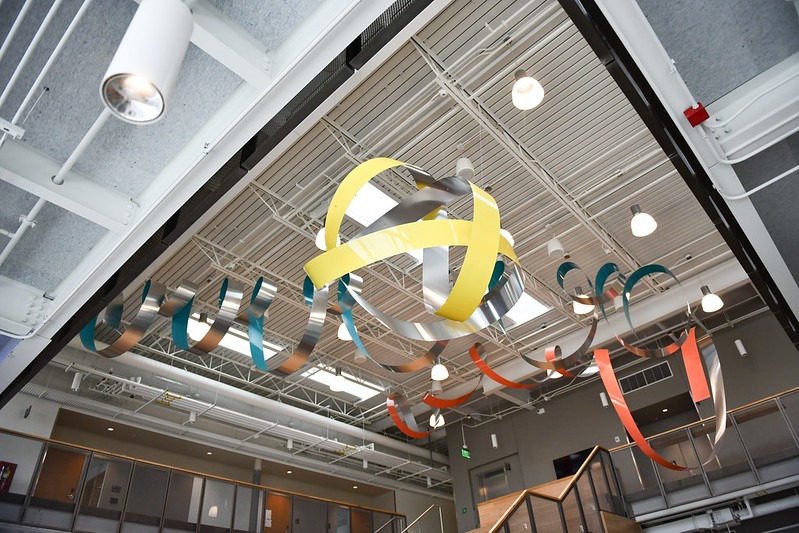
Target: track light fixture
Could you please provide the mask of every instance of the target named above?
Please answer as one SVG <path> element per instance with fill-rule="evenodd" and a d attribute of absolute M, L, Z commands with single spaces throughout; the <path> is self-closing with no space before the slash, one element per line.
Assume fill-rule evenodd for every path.
<path fill-rule="evenodd" d="M 630 207 L 633 214 L 630 224 L 631 224 L 631 230 L 634 236 L 639 237 L 647 236 L 653 233 L 657 227 L 657 223 L 653 217 L 650 214 L 643 212 L 637 203 Z"/>
<path fill-rule="evenodd" d="M 100 87 L 102 100 L 108 109 L 119 118 L 130 123 L 142 124 L 154 122 L 162 117 L 185 56 L 193 29 L 193 19 L 190 9 L 180 0 L 142 0 L 109 66 Z"/>
<path fill-rule="evenodd" d="M 473 165 L 469 158 L 465 157 L 462 157 L 457 160 L 456 164 L 455 175 L 463 178 L 469 180 L 473 179 L 475 174 L 475 170 Z"/>
<path fill-rule="evenodd" d="M 724 303 L 720 297 L 712 292 L 707 285 L 704 285 L 700 288 L 703 295 L 701 302 L 702 310 L 707 313 L 718 311 L 723 307 Z"/>
<path fill-rule="evenodd" d="M 446 380 L 449 376 L 449 372 L 445 365 L 441 361 L 440 357 L 436 358 L 436 362 L 431 371 L 431 379 L 434 381 L 441 381 Z"/>
<path fill-rule="evenodd" d="M 521 110 L 527 110 L 532 109 L 537 106 L 543 101 L 544 95 L 544 90 L 540 83 L 534 78 L 528 75 L 525 70 L 521 69 L 516 71 L 514 76 L 515 80 L 512 90 L 512 101 L 515 107 Z"/>
<path fill-rule="evenodd" d="M 565 253 L 562 243 L 556 238 L 554 237 L 548 241 L 547 246 L 547 252 L 550 257 L 563 257 Z"/>

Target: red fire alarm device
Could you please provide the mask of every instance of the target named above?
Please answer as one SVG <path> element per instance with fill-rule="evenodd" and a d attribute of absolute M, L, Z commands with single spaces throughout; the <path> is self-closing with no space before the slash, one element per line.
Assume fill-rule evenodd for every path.
<path fill-rule="evenodd" d="M 684 111 L 684 114 L 688 120 L 692 127 L 696 127 L 709 118 L 709 114 L 701 102 L 697 102 L 695 106 L 689 108 Z"/>

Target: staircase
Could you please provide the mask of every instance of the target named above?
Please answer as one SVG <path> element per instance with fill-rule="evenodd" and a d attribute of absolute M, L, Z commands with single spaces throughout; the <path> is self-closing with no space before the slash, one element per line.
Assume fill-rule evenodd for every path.
<path fill-rule="evenodd" d="M 481 527 L 469 533 L 520 532 L 548 532 L 567 531 L 629 533 L 642 531 L 638 524 L 624 515 L 625 509 L 617 480 L 613 472 L 609 453 L 598 445 L 592 451 L 578 471 L 574 475 L 485 502 L 478 506 Z"/>

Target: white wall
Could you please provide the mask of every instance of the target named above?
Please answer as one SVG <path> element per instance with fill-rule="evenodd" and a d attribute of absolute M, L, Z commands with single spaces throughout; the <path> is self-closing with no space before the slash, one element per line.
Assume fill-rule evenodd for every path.
<path fill-rule="evenodd" d="M 0 411 L 0 428 L 12 430 L 27 434 L 45 438 L 50 438 L 59 409 L 59 404 L 46 400 L 20 393 L 14 396 Z M 29 416 L 25 418 L 25 411 L 30 405 L 31 409 Z"/>
<path fill-rule="evenodd" d="M 456 533 L 458 529 L 455 516 L 455 507 L 452 501 L 437 498 L 433 498 L 415 493 L 404 491 L 396 491 L 395 497 L 397 513 L 406 514 L 408 525 L 433 504 L 440 506 L 444 525 L 443 533 Z M 440 533 L 441 529 L 438 509 L 433 509 L 408 531 L 411 533 Z"/>

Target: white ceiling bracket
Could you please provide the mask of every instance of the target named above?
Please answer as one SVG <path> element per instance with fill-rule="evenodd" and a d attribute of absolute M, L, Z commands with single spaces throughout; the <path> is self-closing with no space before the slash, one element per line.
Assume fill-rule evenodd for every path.
<path fill-rule="evenodd" d="M 125 231 L 132 220 L 137 206 L 130 198 L 112 189 L 97 183 L 74 170 L 67 172 L 61 185 L 55 184 L 51 178 L 60 172 L 62 165 L 56 161 L 19 141 L 8 139 L 0 150 L 0 179 L 110 230 L 117 233 Z"/>

